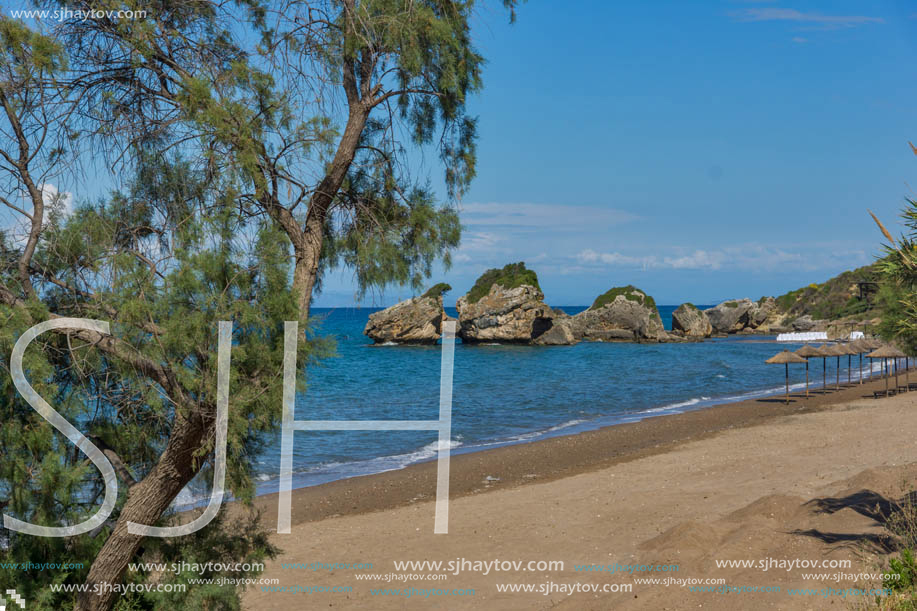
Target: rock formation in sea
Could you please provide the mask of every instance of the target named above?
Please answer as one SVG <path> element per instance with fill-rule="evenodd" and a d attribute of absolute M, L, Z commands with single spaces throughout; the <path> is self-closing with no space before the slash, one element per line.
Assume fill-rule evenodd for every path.
<path fill-rule="evenodd" d="M 747 327 L 749 322 L 749 314 L 755 304 L 749 299 L 745 298 L 743 299 L 726 301 L 710 309 L 704 311 L 716 333 L 735 333 L 740 331 Z"/>
<path fill-rule="evenodd" d="M 553 308 L 553 313 L 552 326 L 547 330 L 535 339 L 533 343 L 540 345 L 571 345 L 579 342 L 574 334 L 571 322 L 573 317 L 558 308 Z"/>
<path fill-rule="evenodd" d="M 683 303 L 672 313 L 672 328 L 674 333 L 679 333 L 690 339 L 698 339 L 710 337 L 713 331 L 713 327 L 709 319 L 706 314 L 691 303 Z"/>
<path fill-rule="evenodd" d="M 440 339 L 442 322 L 448 318 L 445 314 L 443 306 L 443 293 L 451 289 L 449 285 L 441 283 L 429 290 L 424 295 L 403 301 L 382 311 L 371 314 L 363 333 L 377 344 L 391 342 L 406 344 L 434 344 Z"/>
<path fill-rule="evenodd" d="M 739 333 L 772 332 L 779 329 L 781 320 L 774 297 L 762 297 L 756 303 L 747 298 L 730 300 L 721 303 L 713 308 L 704 310 L 712 325 L 714 333 L 724 334 Z"/>
<path fill-rule="evenodd" d="M 556 312 L 544 302 L 544 296 L 539 286 L 535 272 L 526 268 L 523 262 L 508 265 L 501 269 L 491 269 L 483 274 L 468 293 L 459 299 L 456 305 L 459 315 L 459 334 L 465 344 L 485 342 L 550 344 L 573 343 L 572 335 L 562 330 L 553 329 Z"/>
<path fill-rule="evenodd" d="M 599 296 L 590 308 L 573 316 L 570 321 L 562 324 L 569 324 L 575 339 L 586 341 L 636 341 L 655 342 L 673 340 L 665 330 L 653 299 L 640 289 L 629 285 L 624 287 L 616 287 Z"/>

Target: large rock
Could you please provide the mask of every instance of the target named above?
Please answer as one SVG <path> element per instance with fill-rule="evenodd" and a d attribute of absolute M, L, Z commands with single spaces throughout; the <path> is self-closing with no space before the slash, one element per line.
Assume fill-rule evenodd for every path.
<path fill-rule="evenodd" d="M 704 310 L 715 332 L 720 333 L 735 333 L 748 327 L 751 320 L 751 315 L 755 307 L 755 303 L 746 298 L 738 300 L 730 300 L 722 303 L 710 309 Z"/>
<path fill-rule="evenodd" d="M 455 305 L 459 313 L 459 333 L 464 343 L 484 342 L 531 343 L 553 327 L 554 312 L 544 301 L 543 293 L 533 286 L 525 285 L 510 289 L 506 289 L 495 283 L 486 295 L 472 304 L 467 295 L 461 297 Z"/>
<path fill-rule="evenodd" d="M 434 344 L 440 339 L 442 323 L 445 317 L 442 292 L 417 297 L 403 301 L 382 311 L 371 314 L 363 333 L 378 344 L 389 342 L 409 344 Z"/>
<path fill-rule="evenodd" d="M 709 319 L 706 314 L 691 303 L 684 303 L 675 310 L 672 315 L 672 330 L 683 333 L 685 337 L 692 338 L 703 338 L 710 337 L 713 331 L 713 327 Z"/>
<path fill-rule="evenodd" d="M 456 305 L 459 313 L 459 335 L 465 343 L 491 342 L 554 345 L 570 344 L 576 342 L 566 320 L 571 318 L 562 311 L 553 309 L 544 303 L 543 298 L 535 272 L 526 268 L 523 262 L 507 264 L 503 269 L 488 269 L 476 282 L 468 294 L 459 299 Z M 555 320 L 564 319 L 564 324 L 555 328 Z"/>
<path fill-rule="evenodd" d="M 597 298 L 590 308 L 572 317 L 571 329 L 575 338 L 587 341 L 666 341 L 670 339 L 664 328 L 654 301 L 642 291 L 632 286 L 614 288 Z"/>
<path fill-rule="evenodd" d="M 792 323 L 792 327 L 794 331 L 805 332 L 812 331 L 816 329 L 818 325 L 811 315 L 806 314 L 795 319 Z"/>
<path fill-rule="evenodd" d="M 711 323 L 715 333 L 739 333 L 766 332 L 779 323 L 780 316 L 775 299 L 771 297 L 763 297 L 755 303 L 746 298 L 726 301 L 713 308 L 704 311 Z"/>
<path fill-rule="evenodd" d="M 769 326 L 773 321 L 777 314 L 777 306 L 775 298 L 771 297 L 761 297 L 753 306 L 749 313 L 749 317 L 748 326 L 755 329 Z"/>
<path fill-rule="evenodd" d="M 465 343 L 493 342 L 504 343 L 538 343 L 539 338 L 553 328 L 554 311 L 544 303 L 542 292 L 534 286 L 524 285 L 508 289 L 499 284 L 493 284 L 486 295 L 473 302 L 466 295 L 459 299 L 456 305 L 459 313 L 459 335 Z M 548 339 L 550 343 L 557 343 L 557 338 L 553 333 Z"/>
<path fill-rule="evenodd" d="M 543 333 L 534 339 L 533 343 L 539 345 L 571 345 L 577 343 L 577 339 L 573 331 L 573 327 L 571 323 L 572 317 L 566 314 L 566 317 L 556 318 L 552 319 L 552 326 Z"/>

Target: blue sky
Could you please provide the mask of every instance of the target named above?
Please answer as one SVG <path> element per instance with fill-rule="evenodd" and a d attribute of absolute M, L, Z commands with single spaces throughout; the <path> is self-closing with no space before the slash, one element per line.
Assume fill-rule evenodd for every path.
<path fill-rule="evenodd" d="M 531 0 L 522 6 L 512 27 L 495 5 L 482 9 L 474 28 L 477 44 L 488 60 L 484 89 L 470 105 L 480 119 L 478 176 L 461 204 L 464 235 L 452 269 L 431 279 L 449 281 L 455 289 L 446 302 L 450 306 L 485 269 L 521 259 L 537 271 L 548 302 L 557 305 L 587 304 L 611 286 L 634 283 L 663 303 L 713 303 L 727 298 L 778 294 L 872 261 L 881 239 L 866 211 L 869 207 L 892 227 L 917 175 L 917 160 L 907 143 L 917 140 L 917 7 L 914 3 L 850 1 L 816 2 L 558 2 Z M 354 305 L 349 272 L 332 273 L 317 306 Z M 396 286 L 364 302 L 388 305 L 412 293 Z M 434 183 L 440 170 L 430 167 Z"/>

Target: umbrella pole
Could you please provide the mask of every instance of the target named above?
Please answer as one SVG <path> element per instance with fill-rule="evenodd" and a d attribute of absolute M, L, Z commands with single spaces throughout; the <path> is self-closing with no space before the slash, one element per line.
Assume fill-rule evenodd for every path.
<path fill-rule="evenodd" d="M 822 394 L 826 394 L 827 389 L 826 376 L 826 357 L 823 357 L 823 389 Z"/>
<path fill-rule="evenodd" d="M 836 359 L 836 386 L 835 391 L 839 390 L 839 369 L 840 365 L 839 356 L 837 356 Z"/>
<path fill-rule="evenodd" d="M 806 362 L 806 399 L 810 398 L 809 397 L 809 362 L 807 357 Z"/>
<path fill-rule="evenodd" d="M 851 361 L 852 357 L 848 353 L 848 387 L 851 383 Z"/>
<path fill-rule="evenodd" d="M 896 386 L 896 395 L 899 389 L 898 378 L 898 358 L 895 358 L 894 363 L 894 370 Z"/>
<path fill-rule="evenodd" d="M 886 358 L 887 359 L 883 359 L 885 367 L 885 371 L 886 375 L 885 374 L 886 388 L 886 397 L 890 397 L 889 390 L 889 386 L 888 365 L 888 359 Z"/>
<path fill-rule="evenodd" d="M 788 363 L 785 363 L 785 373 L 786 395 L 786 403 L 788 406 L 789 402 L 789 394 L 788 373 Z"/>
<path fill-rule="evenodd" d="M 862 363 L 863 357 L 861 352 L 859 355 L 859 384 L 862 385 L 863 381 L 863 372 Z"/>
<path fill-rule="evenodd" d="M 905 365 L 906 387 L 906 392 L 910 392 L 909 377 L 909 357 L 905 356 Z"/>

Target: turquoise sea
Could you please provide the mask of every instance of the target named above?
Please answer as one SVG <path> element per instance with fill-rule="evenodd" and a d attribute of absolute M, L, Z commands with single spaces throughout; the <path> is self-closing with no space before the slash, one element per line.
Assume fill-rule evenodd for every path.
<path fill-rule="evenodd" d="M 454 359 L 452 447 L 456 454 L 538 439 L 784 392 L 784 367 L 763 363 L 782 348 L 797 349 L 801 344 L 779 344 L 767 336 L 735 336 L 694 343 L 652 344 L 612 343 L 583 343 L 572 346 L 463 345 L 457 340 Z M 398 419 L 438 419 L 439 399 L 440 350 L 438 346 L 374 346 L 362 333 L 372 308 L 316 309 L 322 321 L 318 333 L 335 337 L 338 355 L 307 371 L 308 389 L 296 399 L 296 420 Z M 294 436 L 294 487 L 310 486 L 334 480 L 395 469 L 436 457 L 436 432 L 296 432 Z M 259 494 L 276 493 L 280 456 L 280 432 L 255 461 Z M 805 368 L 790 367 L 791 388 L 803 388 Z M 201 495 L 186 491 L 176 502 L 177 507 L 200 500 Z M 658 307 L 666 328 L 671 328 L 671 314 L 676 306 Z M 810 375 L 821 382 L 822 361 L 814 358 Z M 827 360 L 829 387 L 835 377 L 836 359 Z M 847 358 L 841 357 L 841 377 L 846 380 Z M 563 307 L 571 315 L 586 307 Z M 858 360 L 853 358 L 853 377 L 858 376 Z M 454 309 L 446 308 L 449 315 L 458 316 Z"/>
<path fill-rule="evenodd" d="M 452 451 L 460 453 L 517 443 L 782 392 L 785 368 L 763 362 L 784 347 L 795 349 L 799 344 L 775 344 L 772 337 L 743 336 L 680 344 L 583 343 L 573 346 L 455 345 Z M 323 319 L 318 332 L 335 337 L 338 355 L 308 370 L 308 391 L 297 397 L 296 419 L 434 419 L 438 418 L 440 357 L 439 346 L 375 346 L 361 333 L 373 308 L 318 309 L 315 314 Z M 302 487 L 353 476 L 395 469 L 436 457 L 436 432 L 296 432 L 294 442 L 294 487 Z M 276 491 L 280 456 L 280 432 L 255 461 L 260 495 Z M 804 367 L 790 367 L 792 387 L 802 388 Z M 666 328 L 670 328 L 673 306 L 659 307 Z M 821 379 L 821 360 L 812 361 L 812 376 Z M 836 359 L 828 359 L 829 386 L 834 376 Z M 188 490 L 176 504 L 195 502 Z M 841 358 L 841 376 L 846 379 L 847 358 Z M 563 307 L 571 315 L 585 307 Z M 859 373 L 855 356 L 853 377 Z"/>

